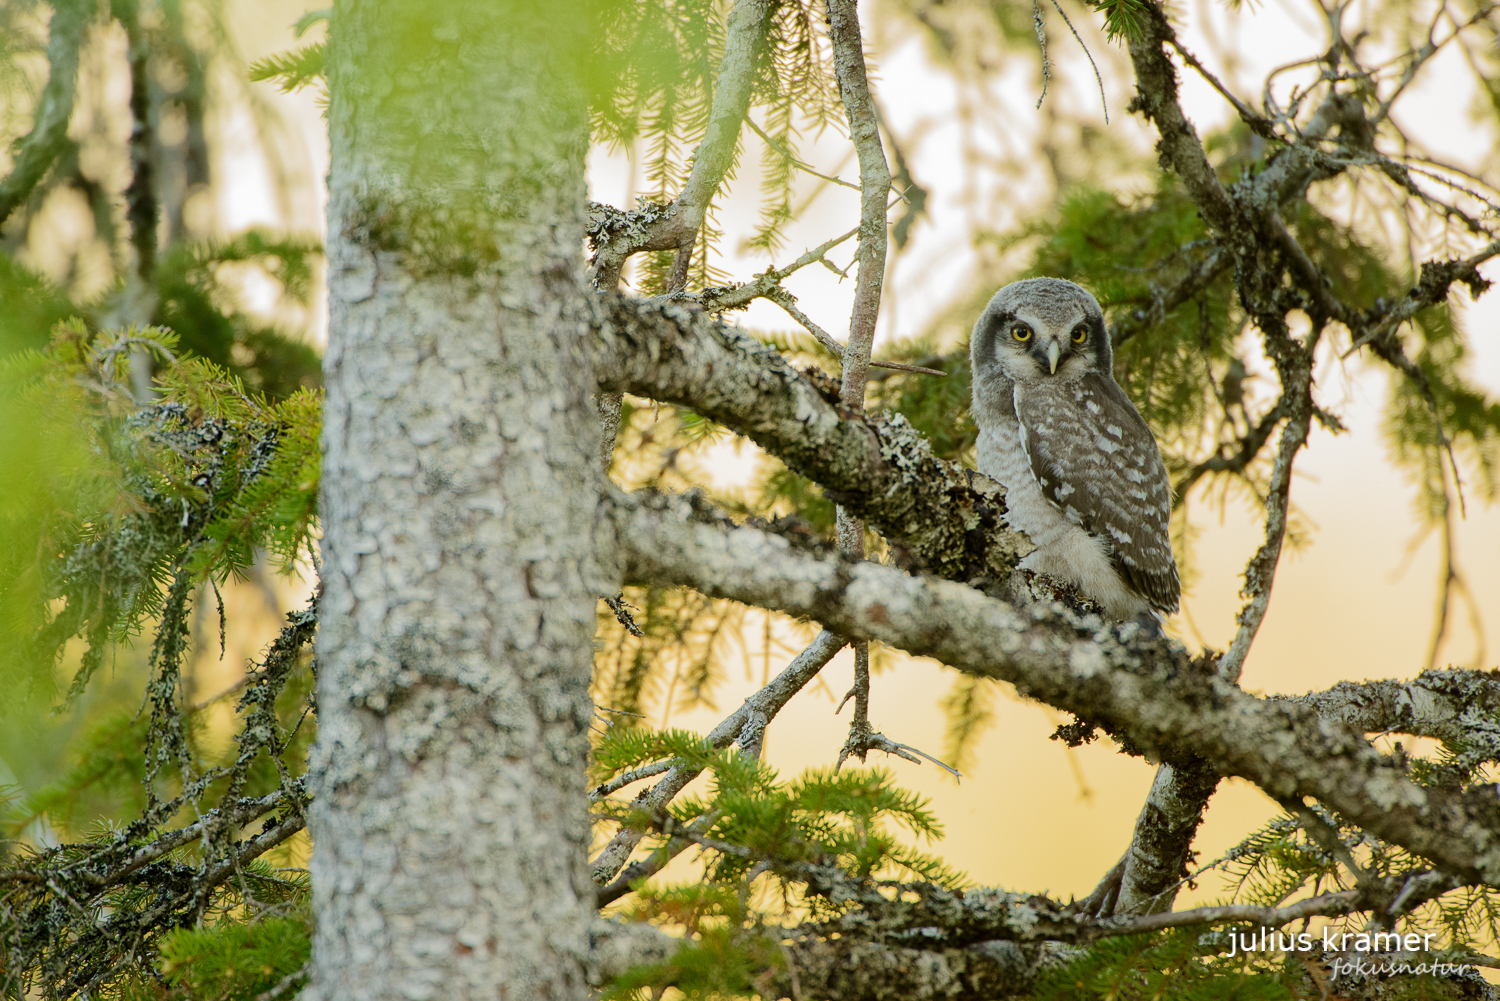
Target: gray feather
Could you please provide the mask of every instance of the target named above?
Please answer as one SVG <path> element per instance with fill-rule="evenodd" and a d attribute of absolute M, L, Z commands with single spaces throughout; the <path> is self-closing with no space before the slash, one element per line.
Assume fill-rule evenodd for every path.
<path fill-rule="evenodd" d="M 971 343 L 973 379 L 972 413 L 979 430 L 979 468 L 1007 486 L 1010 523 L 1030 536 L 1039 549 L 1022 564 L 1067 578 L 1095 597 L 1116 617 L 1130 617 L 1147 608 L 1167 614 L 1179 607 L 1180 583 L 1170 544 L 1170 484 L 1152 433 L 1111 374 L 1112 355 L 1101 309 L 1089 293 L 1073 283 L 1055 279 L 1033 279 L 1006 286 L 995 295 L 975 325 Z"/>

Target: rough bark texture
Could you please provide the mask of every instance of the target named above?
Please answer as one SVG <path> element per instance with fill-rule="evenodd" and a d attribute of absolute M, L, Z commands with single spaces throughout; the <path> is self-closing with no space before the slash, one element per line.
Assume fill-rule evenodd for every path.
<path fill-rule="evenodd" d="M 639 302 L 613 294 L 597 297 L 598 322 L 589 342 L 602 389 L 629 391 L 661 401 L 684 404 L 756 441 L 795 471 L 816 480 L 830 497 L 883 533 L 912 564 L 955 580 L 1005 582 L 1017 561 L 1033 549 L 1025 537 L 1004 527 L 1004 489 L 987 477 L 933 456 L 925 440 L 900 418 L 855 417 L 835 407 L 839 389 L 830 382 L 823 386 L 796 370 L 782 356 L 693 308 L 672 302 Z"/>
<path fill-rule="evenodd" d="M 1164 912 L 1171 909 L 1177 886 L 1186 875 L 1184 866 L 1208 801 L 1219 781 L 1219 773 L 1210 763 L 1199 760 L 1160 765 L 1147 799 L 1138 818 L 1131 846 L 1127 851 L 1115 913 L 1120 914 Z"/>
<path fill-rule="evenodd" d="M 585 109 L 570 55 L 584 50 L 575 22 L 528 3 L 465 2 L 434 7 L 387 0 L 336 7 L 329 51 L 331 166 L 329 224 L 331 324 L 327 355 L 323 490 L 325 620 L 318 642 L 320 730 L 315 761 L 313 998 L 583 998 L 594 891 L 585 867 L 588 829 L 584 783 L 596 594 L 610 593 L 594 557 L 599 428 L 588 399 L 594 387 L 579 320 Z"/>
<path fill-rule="evenodd" d="M 854 0 L 827 0 L 826 6 L 837 79 L 860 169 L 861 206 L 857 276 L 843 368 L 842 398 L 846 406 L 856 414 L 863 413 L 867 373 L 881 301 L 886 262 L 888 217 L 887 198 L 892 182 L 879 133 L 878 118 L 867 78 L 857 6 Z"/>
<path fill-rule="evenodd" d="M 1460 745 L 1471 746 L 1497 740 L 1492 718 L 1500 712 L 1500 671 L 1482 672 L 1458 670 L 1429 670 L 1412 680 L 1380 680 L 1361 682 L 1342 682 L 1326 691 L 1284 698 L 1316 708 L 1321 714 L 1367 733 L 1393 732 L 1433 738 Z"/>
<path fill-rule="evenodd" d="M 947 580 L 907 577 L 888 567 L 843 562 L 795 552 L 785 540 L 748 527 L 708 523 L 681 502 L 657 501 L 633 507 L 621 501 L 618 516 L 629 581 L 690 585 L 705 593 L 808 616 L 849 637 L 878 640 L 920 656 L 932 656 L 962 671 L 1012 682 L 1021 693 L 1069 711 L 1167 759 L 1201 755 L 1224 773 L 1248 778 L 1279 800 L 1311 795 L 1382 839 L 1404 846 L 1465 879 L 1500 886 L 1500 797 L 1492 785 L 1465 792 L 1421 787 L 1407 775 L 1402 759 L 1382 756 L 1354 729 L 1324 719 L 1309 706 L 1254 698 L 1218 676 L 1211 666 L 1193 662 L 1179 646 L 1145 637 L 1134 623 L 1106 627 L 1096 616 L 1077 617 L 1059 606 L 1040 603 L 1021 611 Z"/>

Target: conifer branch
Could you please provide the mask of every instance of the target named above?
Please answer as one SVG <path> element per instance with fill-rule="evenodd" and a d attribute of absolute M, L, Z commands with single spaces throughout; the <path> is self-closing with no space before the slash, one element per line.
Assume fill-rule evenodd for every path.
<path fill-rule="evenodd" d="M 821 633 L 771 681 L 716 726 L 706 738 L 706 746 L 720 750 L 738 742 L 742 753 L 758 756 L 765 728 L 787 702 L 819 673 L 846 642 L 826 629 Z M 595 882 L 605 885 L 597 892 L 600 907 L 626 894 L 634 882 L 660 870 L 689 843 L 679 839 L 668 844 L 647 859 L 621 871 L 645 831 L 623 826 L 590 865 Z M 661 816 L 666 807 L 701 771 L 680 760 L 665 766 L 666 777 L 634 798 L 631 807 L 651 817 Z M 594 792 L 595 800 L 617 790 L 630 782 L 601 784 Z M 633 780 L 658 773 L 639 768 Z"/>
<path fill-rule="evenodd" d="M 741 125 L 746 120 L 757 66 L 765 43 L 767 26 L 775 4 L 772 0 L 737 0 L 728 18 L 724 56 L 714 83 L 714 98 L 708 126 L 694 154 L 693 169 L 677 198 L 669 206 L 651 205 L 625 212 L 594 203 L 588 233 L 593 249 L 592 280 L 599 289 L 615 289 L 625 261 L 634 253 L 651 250 L 675 250 L 677 254 L 667 291 L 674 292 L 684 289 L 693 246 L 710 204 L 734 163 Z"/>

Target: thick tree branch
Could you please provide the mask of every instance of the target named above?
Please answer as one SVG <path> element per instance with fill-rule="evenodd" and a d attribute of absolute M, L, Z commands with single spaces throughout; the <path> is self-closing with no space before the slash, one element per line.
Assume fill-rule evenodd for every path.
<path fill-rule="evenodd" d="M 1010 994 L 1030 983 L 1035 974 L 1036 958 L 1006 940 L 945 949 L 895 946 L 851 937 L 831 939 L 789 928 L 782 943 L 784 964 L 766 970 L 760 982 L 764 996 L 788 998 L 835 998 L 850 1001 L 980 1001 Z M 670 959 L 683 942 L 652 926 L 600 920 L 590 934 L 590 983 L 601 986 L 635 966 L 650 965 L 670 970 Z"/>
<path fill-rule="evenodd" d="M 988 478 L 933 456 L 925 440 L 899 416 L 850 418 L 834 407 L 832 386 L 821 389 L 778 354 L 716 320 L 678 303 L 634 300 L 614 294 L 596 296 L 596 320 L 591 345 L 601 390 L 630 392 L 665 402 L 681 404 L 752 439 L 795 471 L 818 482 L 830 497 L 879 530 L 895 547 L 933 573 L 957 580 L 1005 581 L 1018 560 L 1033 548 L 1023 536 L 1004 527 L 1004 490 Z"/>
<path fill-rule="evenodd" d="M 1301 696 L 1274 697 L 1311 707 L 1323 716 L 1366 733 L 1398 733 L 1437 739 L 1451 744 L 1467 746 L 1493 742 L 1499 729 L 1493 720 L 1500 717 L 1500 673 L 1457 670 L 1427 670 L 1412 680 L 1382 680 L 1362 682 L 1342 682 L 1330 689 Z"/>
<path fill-rule="evenodd" d="M 905 884 L 896 899 L 883 894 L 879 886 L 820 866 L 801 866 L 796 874 L 785 872 L 821 895 L 850 907 L 841 917 L 768 932 L 780 938 L 786 964 L 766 970 L 761 979 L 767 996 L 916 1001 L 931 999 L 986 1001 L 1027 991 L 1040 970 L 1066 958 L 1071 950 L 1106 937 L 1146 933 L 1171 928 L 1231 924 L 1273 930 L 1315 916 L 1340 916 L 1382 905 L 1358 889 L 1329 892 L 1277 907 L 1230 904 L 1129 919 L 1094 920 L 1075 906 L 1066 906 L 1044 897 L 983 888 L 957 892 L 925 884 Z M 653 966 L 660 972 L 659 986 L 669 986 L 675 975 L 671 960 L 683 941 L 648 925 L 599 921 L 590 934 L 590 982 L 600 986 L 634 967 Z M 1384 881 L 1376 890 L 1384 898 L 1401 895 L 1405 904 L 1420 903 L 1455 887 L 1454 879 L 1432 873 Z"/>
<path fill-rule="evenodd" d="M 1097 618 L 1039 605 L 1022 612 L 962 585 L 938 579 L 910 577 L 890 568 L 793 553 L 786 541 L 748 527 L 709 523 L 683 500 L 620 500 L 615 503 L 615 524 L 626 562 L 623 576 L 632 581 L 687 585 L 709 594 L 807 616 L 851 637 L 878 640 L 920 656 L 932 656 L 965 672 L 1012 682 L 1021 693 L 1108 728 L 1142 750 L 1173 761 L 1192 754 L 1210 760 L 1223 774 L 1243 776 L 1280 800 L 1313 795 L 1349 821 L 1394 844 L 1401 845 L 1468 880 L 1500 886 L 1500 797 L 1491 786 L 1463 792 L 1419 786 L 1406 774 L 1403 762 L 1381 755 L 1353 729 L 1330 723 L 1309 707 L 1251 697 L 1167 641 L 1146 639 L 1134 623 L 1105 627 Z"/>

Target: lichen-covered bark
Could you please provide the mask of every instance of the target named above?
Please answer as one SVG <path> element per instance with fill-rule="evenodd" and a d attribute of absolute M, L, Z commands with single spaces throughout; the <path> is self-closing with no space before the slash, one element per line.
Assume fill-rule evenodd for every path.
<path fill-rule="evenodd" d="M 1004 489 L 988 478 L 935 457 L 923 438 L 899 417 L 857 417 L 839 410 L 834 385 L 820 387 L 789 364 L 784 357 L 709 316 L 676 302 L 643 302 L 608 293 L 595 298 L 596 323 L 589 343 L 601 389 L 635 393 L 665 402 L 682 404 L 754 440 L 793 470 L 818 482 L 827 495 L 886 535 L 898 551 L 929 572 L 961 581 L 1005 581 L 1016 562 L 1033 548 L 1023 536 L 1004 527 Z"/>
<path fill-rule="evenodd" d="M 572 60 L 583 48 L 576 23 L 529 3 L 485 0 L 431 6 L 388 0 L 337 6 L 330 35 L 330 326 L 322 488 L 324 616 L 318 643 L 320 720 L 311 815 L 315 917 L 312 998 L 583 998 L 594 891 L 586 870 L 587 820 L 584 781 L 596 594 L 615 592 L 595 561 L 598 425 L 588 398 L 595 387 L 582 345 L 580 260 L 586 115 Z"/>
<path fill-rule="evenodd" d="M 1425 671 L 1412 680 L 1380 680 L 1361 682 L 1342 682 L 1325 691 L 1281 698 L 1316 709 L 1320 714 L 1366 733 L 1397 733 L 1434 738 L 1459 746 L 1471 747 L 1500 745 L 1500 672 L 1481 672 L 1449 669 Z"/>
<path fill-rule="evenodd" d="M 1258 699 L 1240 690 L 1172 643 L 1145 637 L 1135 624 L 1107 626 L 1099 619 L 1040 604 L 1021 611 L 954 582 L 912 576 L 870 563 L 856 564 L 794 552 L 785 540 L 749 527 L 707 522 L 680 501 L 623 499 L 615 504 L 628 580 L 661 584 L 687 584 L 705 593 L 813 618 L 846 636 L 880 641 L 978 675 L 1012 682 L 1021 693 L 1075 713 L 1166 759 L 1199 755 L 1224 773 L 1249 779 L 1280 800 L 1313 795 L 1350 821 L 1469 880 L 1500 886 L 1500 797 L 1493 785 L 1462 791 L 1420 786 L 1407 775 L 1402 760 L 1381 755 L 1357 732 L 1296 703 Z"/>
<path fill-rule="evenodd" d="M 764 996 L 779 998 L 826 998 L 841 1001 L 987 1001 L 1023 990 L 1036 975 L 1038 949 L 1024 949 L 1007 940 L 984 941 L 965 946 L 923 948 L 888 944 L 859 937 L 825 938 L 814 929 L 791 931 L 781 950 L 785 965 L 763 972 Z M 591 937 L 595 948 L 589 974 L 600 986 L 639 964 L 667 964 L 680 941 L 650 926 L 600 922 Z M 1034 909 L 1022 907 L 1014 917 L 1014 923 L 1035 918 Z M 1004 938 L 1019 937 L 1014 929 L 1001 927 Z"/>
<path fill-rule="evenodd" d="M 893 899 L 875 885 L 820 866 L 784 867 L 783 874 L 803 881 L 817 894 L 852 907 L 830 919 L 772 931 L 780 940 L 783 963 L 762 972 L 758 980 L 767 996 L 865 1001 L 990 1001 L 998 997 L 1021 996 L 1034 987 L 1037 975 L 1101 938 L 1223 922 L 1276 929 L 1317 916 L 1342 915 L 1388 902 L 1400 892 L 1413 904 L 1430 899 L 1458 885 L 1455 879 L 1432 872 L 1407 882 L 1401 876 L 1373 881 L 1370 891 L 1349 888 L 1320 894 L 1277 908 L 1235 903 L 1132 918 L 1094 918 L 1080 902 L 1063 904 L 1045 897 L 985 888 L 954 891 L 928 884 L 913 884 Z M 601 921 L 592 928 L 589 974 L 593 983 L 604 984 L 639 963 L 666 968 L 680 941 L 651 926 Z M 1386 957 L 1360 957 L 1375 963 Z M 1465 996 L 1491 998 L 1491 992 Z"/>
<path fill-rule="evenodd" d="M 1137 821 L 1121 875 L 1119 892 L 1114 908 L 1115 914 L 1156 913 L 1171 910 L 1177 888 L 1186 875 L 1184 867 L 1209 799 L 1216 788 L 1220 777 L 1213 765 L 1199 758 L 1160 766 Z"/>

